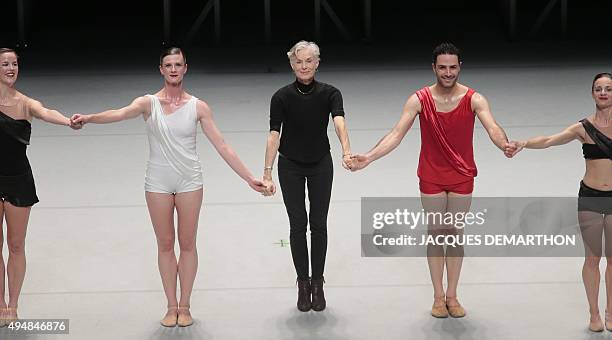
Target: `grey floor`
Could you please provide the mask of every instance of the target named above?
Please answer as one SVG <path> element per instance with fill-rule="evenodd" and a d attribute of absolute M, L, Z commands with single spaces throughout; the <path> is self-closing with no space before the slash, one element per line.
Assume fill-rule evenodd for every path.
<path fill-rule="evenodd" d="M 110 125 L 90 126 L 79 132 L 35 121 L 29 153 L 41 201 L 32 211 L 27 240 L 28 271 L 20 304 L 21 318 L 69 318 L 71 323 L 70 334 L 23 337 L 35 339 L 510 339 L 563 339 L 608 338 L 609 334 L 590 334 L 586 329 L 589 313 L 580 274 L 581 258 L 465 258 L 459 295 L 469 314 L 465 319 L 435 320 L 428 315 L 433 296 L 425 258 L 361 258 L 360 253 L 360 196 L 418 196 L 416 169 L 420 142 L 417 123 L 396 151 L 359 173 L 350 173 L 339 167 L 341 149 L 332 129 L 328 130 L 337 167 L 329 218 L 329 246 L 326 270 L 328 309 L 321 313 L 299 313 L 295 308 L 295 276 L 288 248 L 278 244 L 288 238 L 288 223 L 280 193 L 268 199 L 250 190 L 224 163 L 201 133 L 198 147 L 205 174 L 205 202 L 201 213 L 198 240 L 200 265 L 193 296 L 192 312 L 197 322 L 190 328 L 165 329 L 157 323 L 166 308 L 156 264 L 156 243 L 143 198 L 143 178 L 148 149 L 142 119 Z M 594 74 L 610 69 L 609 63 L 580 67 L 535 66 L 505 67 L 464 67 L 461 80 L 487 96 L 497 119 L 512 139 L 554 133 L 594 111 L 589 89 Z M 291 74 L 194 73 L 186 77 L 188 91 L 212 105 L 216 121 L 227 140 L 257 176 L 261 175 L 266 137 L 269 98 L 276 89 L 292 80 Z M 492 145 L 478 121 L 475 136 L 475 154 L 479 169 L 474 196 L 575 196 L 585 167 L 578 142 L 546 151 L 527 151 L 509 161 Z M 434 80 L 430 69 L 328 70 L 319 73 L 319 79 L 342 89 L 353 151 L 365 152 L 394 125 L 409 94 Z M 162 84 L 154 68 L 150 74 L 28 74 L 24 71 L 18 85 L 23 92 L 67 113 L 90 112 L 126 105 L 136 96 L 156 91 Z M 603 287 L 600 308 L 605 309 Z"/>

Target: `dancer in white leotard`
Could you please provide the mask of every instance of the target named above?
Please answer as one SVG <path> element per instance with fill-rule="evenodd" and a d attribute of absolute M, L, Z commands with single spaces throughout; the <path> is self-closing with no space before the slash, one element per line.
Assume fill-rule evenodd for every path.
<path fill-rule="evenodd" d="M 197 268 L 196 234 L 199 214 L 202 202 L 202 173 L 196 150 L 196 129 L 199 122 L 204 133 L 230 167 L 256 191 L 261 192 L 266 188 L 261 181 L 256 180 L 229 145 L 225 143 L 221 132 L 217 129 L 210 109 L 206 103 L 187 93 L 183 88 L 182 78 L 188 69 L 183 52 L 177 48 L 169 48 L 163 52 L 160 58 L 160 71 L 165 80 L 164 88 L 155 94 L 138 97 L 129 105 L 123 108 L 89 115 L 75 114 L 71 120 L 74 125 L 90 123 L 110 123 L 143 115 L 146 122 L 150 148 L 150 154 L 145 181 L 145 195 L 152 223 L 156 234 L 158 246 L 158 264 L 167 301 L 168 311 L 160 323 L 165 326 L 187 326 L 192 324 L 193 320 L 189 311 L 190 299 Z M 178 262 L 174 253 L 175 231 L 173 218 L 175 208 L 178 215 L 178 238 L 180 249 L 180 256 Z M 180 283 L 180 299 L 177 299 L 177 276 Z"/>
<path fill-rule="evenodd" d="M 153 95 L 147 95 L 151 102 L 151 114 L 146 122 L 150 153 L 145 180 L 145 191 L 160 193 L 179 193 L 199 190 L 202 186 L 202 174 L 201 167 L 196 150 L 196 138 L 198 117 L 197 112 L 197 98 L 193 96 L 186 103 L 171 114 L 164 114 L 160 99 Z"/>

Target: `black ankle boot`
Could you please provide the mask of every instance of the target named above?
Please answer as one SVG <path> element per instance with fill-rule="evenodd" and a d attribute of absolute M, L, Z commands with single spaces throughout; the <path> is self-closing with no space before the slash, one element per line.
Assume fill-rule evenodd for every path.
<path fill-rule="evenodd" d="M 319 278 L 321 279 L 314 280 L 314 278 L 311 282 L 312 296 L 312 309 L 315 311 L 323 311 L 326 307 L 326 302 L 324 294 L 323 286 L 324 282 L 324 278 Z"/>
<path fill-rule="evenodd" d="M 298 295 L 297 306 L 298 310 L 304 312 L 308 312 L 312 308 L 311 295 L 311 286 L 310 279 L 303 280 L 297 279 L 298 291 Z"/>

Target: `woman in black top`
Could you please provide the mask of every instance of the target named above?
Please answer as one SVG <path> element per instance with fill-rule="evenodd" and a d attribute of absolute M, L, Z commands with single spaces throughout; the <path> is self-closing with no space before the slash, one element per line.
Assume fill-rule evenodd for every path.
<path fill-rule="evenodd" d="M 592 86 L 592 96 L 596 105 L 596 110 L 594 114 L 569 127 L 562 132 L 555 135 L 544 137 L 537 137 L 524 141 L 512 142 L 510 148 L 506 152 L 507 156 L 513 156 L 523 148 L 542 149 L 550 146 L 561 145 L 577 140 L 581 141 L 586 165 L 586 172 L 580 184 L 578 203 L 578 217 L 585 248 L 585 261 L 583 266 L 582 275 L 590 308 L 590 316 L 589 330 L 597 332 L 603 331 L 604 325 L 601 319 L 598 304 L 598 297 L 600 277 L 599 264 L 602 254 L 602 234 L 605 230 L 605 254 L 608 263 L 606 271 L 606 291 L 608 296 L 605 321 L 605 328 L 612 331 L 612 315 L 607 312 L 612 310 L 612 128 L 612 73 L 600 73 L 595 76 Z"/>
<path fill-rule="evenodd" d="M 349 141 L 345 126 L 342 96 L 339 90 L 330 85 L 316 81 L 314 77 L 319 65 L 319 47 L 313 42 L 299 41 L 287 54 L 296 77 L 296 81 L 278 90 L 271 99 L 270 114 L 270 133 L 267 140 L 263 181 L 267 188 L 265 195 L 273 195 L 276 189 L 272 179 L 272 167 L 278 151 L 279 155 L 278 176 L 290 224 L 290 243 L 294 265 L 297 273 L 298 293 L 297 307 L 301 311 L 313 310 L 318 311 L 325 309 L 326 304 L 323 291 L 323 275 L 327 245 L 327 217 L 330 200 L 333 176 L 333 164 L 327 132 L 330 113 L 343 150 L 342 163 L 347 170 L 351 164 L 351 154 Z M 306 236 L 307 225 L 310 221 L 311 235 L 311 253 L 312 281 L 309 274 L 309 261 Z M 310 206 L 308 215 L 305 207 L 305 185 L 307 186 Z"/>
<path fill-rule="evenodd" d="M 38 202 L 32 172 L 26 153 L 26 148 L 29 143 L 31 131 L 31 121 L 33 117 L 55 124 L 71 126 L 75 129 L 81 128 L 70 124 L 70 120 L 57 111 L 44 108 L 41 103 L 26 96 L 16 90 L 14 86 L 18 76 L 19 67 L 17 53 L 11 49 L 0 48 L 0 212 L 0 327 L 17 319 L 18 299 L 25 275 L 26 261 L 24 252 L 26 232 L 31 206 Z M 7 240 L 9 251 L 9 257 L 6 267 L 2 258 L 3 230 L 3 220 L 7 221 Z M 8 283 L 9 303 L 5 303 L 5 270 Z"/>

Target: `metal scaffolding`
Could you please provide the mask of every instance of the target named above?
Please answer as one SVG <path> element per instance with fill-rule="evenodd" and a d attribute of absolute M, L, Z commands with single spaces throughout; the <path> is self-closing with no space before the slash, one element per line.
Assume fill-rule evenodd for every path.
<path fill-rule="evenodd" d="M 519 20 L 518 0 L 497 0 L 506 24 L 506 30 L 508 38 L 513 41 L 536 36 L 545 25 L 558 25 L 550 23 L 550 19 L 555 9 L 559 8 L 560 18 L 559 22 L 561 32 L 564 37 L 568 30 L 568 0 L 549 0 L 544 8 L 534 8 L 535 4 L 525 1 L 521 2 L 521 9 L 525 11 L 540 13 L 533 24 Z M 319 40 L 323 38 L 323 33 L 321 29 L 321 23 L 324 17 L 329 19 L 344 40 L 359 40 L 370 41 L 374 40 L 373 29 L 373 17 L 374 17 L 372 0 L 361 0 L 362 28 L 357 32 L 349 30 L 332 6 L 333 0 L 313 0 L 314 14 L 313 22 L 315 39 Z M 203 0 L 203 8 L 191 27 L 181 41 L 187 44 L 192 43 L 205 20 L 210 17 L 213 21 L 214 41 L 219 44 L 222 40 L 221 27 L 221 0 Z M 172 20 L 172 0 L 163 0 L 163 10 L 162 45 L 168 45 L 173 42 Z M 28 47 L 26 27 L 26 0 L 16 0 L 17 4 L 18 47 Z M 273 5 L 272 0 L 263 0 L 263 6 L 264 26 L 262 31 L 263 35 L 263 41 L 268 44 L 273 40 L 272 14 L 271 10 Z M 31 1 L 28 5 L 34 5 Z M 612 2 L 607 3 L 612 6 Z"/>

